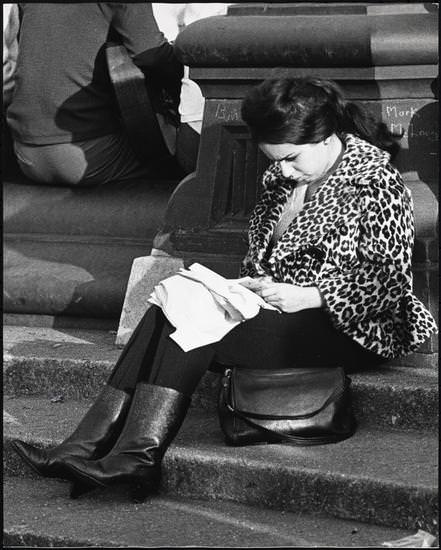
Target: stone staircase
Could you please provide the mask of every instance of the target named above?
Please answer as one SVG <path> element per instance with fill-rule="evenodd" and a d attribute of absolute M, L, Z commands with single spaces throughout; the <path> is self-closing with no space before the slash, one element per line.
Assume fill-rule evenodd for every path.
<path fill-rule="evenodd" d="M 352 439 L 336 444 L 306 448 L 288 445 L 263 445 L 235 448 L 226 446 L 218 424 L 215 407 L 219 374 L 208 372 L 198 387 L 190 411 L 178 436 L 165 455 L 163 479 L 159 495 L 153 495 L 141 504 L 131 503 L 125 487 L 96 491 L 77 500 L 69 499 L 69 482 L 39 478 L 11 451 L 10 442 L 15 436 L 45 447 L 57 444 L 72 430 L 104 383 L 121 350 L 114 345 L 116 326 L 103 329 L 77 328 L 58 322 L 56 328 L 46 319 L 45 326 L 19 326 L 23 320 L 8 316 L 4 328 L 4 473 L 4 545 L 12 546 L 174 547 L 178 546 L 233 547 L 277 546 L 328 547 L 379 547 L 382 542 L 397 539 L 422 529 L 438 535 L 438 391 L 437 372 L 432 368 L 404 367 L 396 364 L 352 376 L 355 410 L 360 426 Z"/>

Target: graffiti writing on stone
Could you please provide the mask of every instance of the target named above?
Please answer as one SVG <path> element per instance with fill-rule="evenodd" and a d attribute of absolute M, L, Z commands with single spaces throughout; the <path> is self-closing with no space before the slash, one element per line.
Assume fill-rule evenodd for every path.
<path fill-rule="evenodd" d="M 402 149 L 396 160 L 397 167 L 403 173 L 416 174 L 418 179 L 425 182 L 432 182 L 437 180 L 439 151 L 438 138 L 438 104 L 435 100 L 412 99 L 398 99 L 393 102 L 387 101 L 382 102 L 382 112 L 383 120 L 388 126 L 390 130 L 403 136 L 400 142 Z"/>
<path fill-rule="evenodd" d="M 240 110 L 240 102 L 234 102 L 238 104 L 233 104 L 225 102 L 221 102 L 216 105 L 215 117 L 217 120 L 221 120 L 227 122 L 241 121 Z"/>
<path fill-rule="evenodd" d="M 383 119 L 386 123 L 391 131 L 399 134 L 403 134 L 403 141 L 420 139 L 423 141 L 438 142 L 437 111 L 437 104 L 433 101 L 403 100 L 398 100 L 394 103 L 388 102 L 384 102 L 382 111 Z"/>

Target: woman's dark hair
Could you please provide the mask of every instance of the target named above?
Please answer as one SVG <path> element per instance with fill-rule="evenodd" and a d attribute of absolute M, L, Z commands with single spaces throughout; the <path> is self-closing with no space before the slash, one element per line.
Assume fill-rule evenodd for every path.
<path fill-rule="evenodd" d="M 292 143 L 298 145 L 308 143 L 318 143 L 333 134 L 351 133 L 389 152 L 394 159 L 400 148 L 399 140 L 402 136 L 391 132 L 385 124 L 377 119 L 360 105 L 346 100 L 342 91 L 334 81 L 317 78 L 308 77 L 306 78 L 288 78 L 267 80 L 252 89 L 243 100 L 241 111 L 242 118 L 249 128 L 253 139 L 259 143 Z"/>

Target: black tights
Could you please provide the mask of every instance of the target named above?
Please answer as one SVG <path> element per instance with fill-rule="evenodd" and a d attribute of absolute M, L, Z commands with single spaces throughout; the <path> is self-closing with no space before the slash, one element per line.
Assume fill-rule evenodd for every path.
<path fill-rule="evenodd" d="M 175 330 L 158 307 L 152 305 L 142 318 L 122 352 L 108 382 L 113 387 L 132 393 L 137 383 L 141 381 L 160 386 L 173 388 L 182 393 L 191 396 L 204 373 L 214 364 L 233 365 L 258 369 L 267 369 L 344 366 L 348 373 L 384 361 L 381 357 L 366 350 L 334 328 L 324 310 L 313 309 L 287 314 L 262 309 L 257 316 L 238 325 L 219 342 L 185 352 L 168 336 Z"/>

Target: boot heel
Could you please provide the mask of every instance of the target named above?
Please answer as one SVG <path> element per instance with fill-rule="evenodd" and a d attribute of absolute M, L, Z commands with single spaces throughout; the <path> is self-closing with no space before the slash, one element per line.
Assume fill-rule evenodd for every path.
<path fill-rule="evenodd" d="M 70 498 L 72 499 L 76 499 L 92 491 L 98 487 L 87 485 L 81 482 L 74 482 L 72 485 L 70 494 Z"/>
<path fill-rule="evenodd" d="M 143 500 L 150 494 L 156 492 L 159 487 L 162 457 L 182 424 L 191 401 L 189 397 L 171 388 L 139 383 L 136 388 L 127 418 L 117 441 L 110 452 L 99 460 L 86 460 L 72 456 L 64 460 L 64 466 L 75 480 L 90 486 L 107 487 L 123 483 L 129 485 L 129 490 L 135 500 Z"/>
<path fill-rule="evenodd" d="M 141 503 L 145 501 L 148 497 L 159 492 L 160 480 L 160 472 L 156 473 L 156 471 L 154 476 L 150 476 L 147 478 L 142 477 L 133 479 L 131 483 L 132 487 L 131 497 L 133 502 L 137 503 Z"/>

